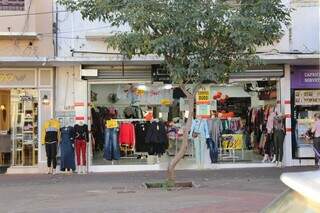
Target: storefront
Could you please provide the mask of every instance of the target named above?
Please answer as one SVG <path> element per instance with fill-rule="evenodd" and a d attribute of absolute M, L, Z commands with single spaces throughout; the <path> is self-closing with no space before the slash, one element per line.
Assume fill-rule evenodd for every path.
<path fill-rule="evenodd" d="M 269 66 L 265 67 L 259 67 L 255 69 L 250 69 L 242 73 L 237 73 L 231 76 L 229 84 L 218 85 L 214 84 L 204 85 L 197 94 L 196 116 L 202 120 L 206 120 L 209 128 L 209 133 L 212 129 L 211 137 L 214 139 L 218 152 L 218 165 L 227 164 L 243 165 L 268 166 L 273 166 L 276 160 L 276 152 L 272 133 L 274 116 L 281 117 L 282 123 L 285 123 L 285 118 L 280 106 L 281 100 L 281 84 L 280 79 L 284 77 L 284 66 Z M 208 168 L 217 167 L 216 164 L 211 164 L 209 155 L 206 153 L 205 162 Z M 277 161 L 282 162 L 282 157 Z"/>
<path fill-rule="evenodd" d="M 154 170 L 165 169 L 169 161 L 178 151 L 178 145 L 181 140 L 182 132 L 179 136 L 174 125 L 179 125 L 183 120 L 180 115 L 179 104 L 179 99 L 181 94 L 174 90 L 171 84 L 164 84 L 163 79 L 159 81 L 154 74 L 152 65 L 116 66 L 87 66 L 83 65 L 81 72 L 82 79 L 87 81 L 88 101 L 87 114 L 89 118 L 88 121 L 92 134 L 88 159 L 89 161 L 89 171 L 109 171 Z M 156 139 L 147 134 L 153 130 L 155 134 L 159 134 Z M 167 129 L 171 129 L 171 134 L 167 134 Z M 108 148 L 112 146 L 111 150 Z"/>
<path fill-rule="evenodd" d="M 27 168 L 37 169 L 40 164 L 45 161 L 45 151 L 40 144 L 41 126 L 43 121 L 53 116 L 52 111 L 53 93 L 52 89 L 53 85 L 53 68 L 0 68 L 0 106 L 1 110 L 0 115 L 0 165 L 10 167 L 7 172 L 16 173 L 25 173 Z"/>
<path fill-rule="evenodd" d="M 316 113 L 320 113 L 320 73 L 319 66 L 291 66 L 291 105 L 292 139 L 292 157 L 295 159 L 314 159 L 314 152 L 312 146 L 312 141 L 306 137 L 307 132 L 312 126 L 314 122 L 314 116 Z"/>

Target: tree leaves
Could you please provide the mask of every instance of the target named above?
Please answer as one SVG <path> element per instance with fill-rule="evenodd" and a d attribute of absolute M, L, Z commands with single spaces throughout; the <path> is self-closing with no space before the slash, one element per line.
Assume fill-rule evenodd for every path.
<path fill-rule="evenodd" d="M 289 11 L 282 5 L 281 0 L 240 0 L 236 1 L 180 0 L 57 0 L 60 4 L 64 5 L 71 11 L 79 10 L 84 18 L 109 22 L 114 26 L 126 24 L 130 27 L 130 31 L 116 34 L 107 44 L 117 49 L 129 58 L 138 55 L 156 54 L 164 58 L 164 64 L 170 72 L 172 78 L 175 83 L 200 82 L 204 80 L 225 81 L 229 73 L 243 70 L 250 65 L 258 63 L 255 54 L 257 46 L 272 44 L 276 40 L 280 39 L 283 33 L 282 26 L 290 23 Z"/>

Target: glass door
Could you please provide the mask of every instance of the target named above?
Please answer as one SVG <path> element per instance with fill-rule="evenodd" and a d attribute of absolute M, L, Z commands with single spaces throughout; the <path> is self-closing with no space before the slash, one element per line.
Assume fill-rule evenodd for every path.
<path fill-rule="evenodd" d="M 33 166 L 37 164 L 38 154 L 38 95 L 36 90 L 32 89 L 11 89 L 11 94 L 12 118 L 12 128 L 13 132 L 12 136 L 13 148 L 13 165 L 22 166 Z"/>

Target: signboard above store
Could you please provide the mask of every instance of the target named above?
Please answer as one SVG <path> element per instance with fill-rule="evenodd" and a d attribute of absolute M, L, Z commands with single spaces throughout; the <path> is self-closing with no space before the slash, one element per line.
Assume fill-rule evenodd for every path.
<path fill-rule="evenodd" d="M 36 73 L 36 69 L 0 69 L 0 87 L 36 87 L 37 85 L 36 80 L 37 82 Z"/>
<path fill-rule="evenodd" d="M 320 89 L 320 70 L 319 66 L 293 66 L 292 69 L 293 71 L 291 75 L 291 87 L 294 89 L 309 89 L 307 88 L 314 89 Z"/>
<path fill-rule="evenodd" d="M 320 105 L 320 89 L 318 90 L 296 90 L 295 93 L 295 104 L 298 105 Z"/>

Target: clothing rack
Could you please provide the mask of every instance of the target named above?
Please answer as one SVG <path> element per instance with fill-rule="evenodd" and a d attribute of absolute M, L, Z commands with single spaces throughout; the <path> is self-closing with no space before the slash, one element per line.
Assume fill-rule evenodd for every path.
<path fill-rule="evenodd" d="M 141 121 L 146 121 L 146 119 L 113 119 L 116 120 L 118 122 L 128 122 Z"/>

